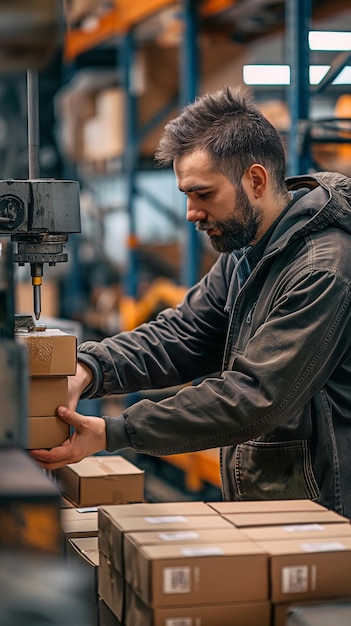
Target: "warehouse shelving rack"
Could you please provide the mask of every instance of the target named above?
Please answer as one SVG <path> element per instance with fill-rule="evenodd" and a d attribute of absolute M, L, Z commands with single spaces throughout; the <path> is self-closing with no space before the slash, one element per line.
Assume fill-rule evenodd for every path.
<path fill-rule="evenodd" d="M 286 0 L 286 16 L 285 25 L 287 44 L 287 56 L 291 70 L 291 80 L 288 92 L 288 98 L 291 121 L 288 144 L 288 175 L 296 175 L 306 173 L 313 167 L 311 152 L 311 144 L 319 139 L 313 138 L 311 131 L 313 124 L 310 120 L 310 108 L 311 100 L 325 91 L 332 83 L 341 71 L 351 61 L 351 51 L 336 55 L 328 71 L 318 85 L 311 87 L 309 74 L 310 56 L 308 37 L 311 26 L 313 4 L 311 0 Z M 351 143 L 351 132 L 347 133 L 344 137 L 337 131 L 336 120 L 319 120 L 321 129 L 326 121 L 330 126 L 334 123 L 334 136 L 329 135 L 319 141 L 334 143 Z"/>

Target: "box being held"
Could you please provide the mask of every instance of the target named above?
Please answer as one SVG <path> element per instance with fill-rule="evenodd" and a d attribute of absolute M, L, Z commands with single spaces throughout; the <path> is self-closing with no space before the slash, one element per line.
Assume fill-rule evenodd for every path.
<path fill-rule="evenodd" d="M 31 377 L 29 381 L 28 417 L 40 417 L 55 416 L 58 405 L 68 405 L 68 376 L 62 376 L 52 377 L 49 376 L 45 377 Z"/>
<path fill-rule="evenodd" d="M 27 449 L 51 448 L 61 445 L 70 435 L 70 426 L 54 415 L 45 417 L 28 417 L 28 428 Z"/>
<path fill-rule="evenodd" d="M 77 339 L 75 335 L 71 335 L 58 329 L 47 329 L 44 331 L 16 332 L 16 340 L 21 343 L 26 345 L 28 356 L 28 367 L 29 375 L 34 377 L 39 376 L 64 376 L 75 375 L 76 371 L 77 357 Z"/>

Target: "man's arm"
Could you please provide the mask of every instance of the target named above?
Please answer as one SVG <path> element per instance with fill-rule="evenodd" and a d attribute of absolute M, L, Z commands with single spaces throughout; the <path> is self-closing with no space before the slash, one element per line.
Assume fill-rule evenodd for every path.
<path fill-rule="evenodd" d="M 123 394 L 150 389 L 159 389 L 183 384 L 220 370 L 223 356 L 229 314 L 225 310 L 229 275 L 230 278 L 233 263 L 230 257 L 220 259 L 200 282 L 189 290 L 182 304 L 175 309 L 165 309 L 155 321 L 143 324 L 132 331 L 118 333 L 99 342 L 87 341 L 79 346 L 78 359 L 91 369 L 93 373 L 92 380 L 82 397 L 86 398 L 101 397 L 111 394 Z"/>

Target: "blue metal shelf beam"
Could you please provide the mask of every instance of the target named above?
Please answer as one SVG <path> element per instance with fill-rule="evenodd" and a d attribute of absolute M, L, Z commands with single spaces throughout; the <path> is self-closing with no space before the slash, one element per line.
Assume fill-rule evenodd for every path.
<path fill-rule="evenodd" d="M 136 177 L 138 170 L 138 157 L 140 144 L 143 139 L 176 104 L 181 108 L 196 98 L 198 87 L 198 18 L 196 10 L 196 4 L 191 0 L 184 0 L 182 8 L 183 14 L 183 35 L 180 47 L 180 56 L 179 89 L 178 102 L 172 100 L 142 128 L 138 128 L 138 120 L 137 99 L 133 91 L 133 83 L 132 79 L 135 60 L 136 44 L 135 38 L 132 30 L 122 38 L 119 45 L 120 61 L 124 78 L 123 85 L 126 95 L 126 127 L 124 167 L 127 183 L 127 210 L 130 222 L 129 231 L 128 266 L 126 274 L 125 289 L 126 293 L 133 297 L 137 297 L 138 275 L 138 269 L 135 204 L 136 195 L 144 195 L 143 191 L 137 188 Z M 194 228 L 193 224 L 184 224 L 185 234 L 184 253 L 182 254 L 183 264 L 181 270 L 180 283 L 190 286 L 198 280 L 200 271 L 200 244 L 199 237 Z M 154 199 L 156 209 L 162 207 L 162 203 Z"/>
<path fill-rule="evenodd" d="M 196 3 L 191 0 L 184 0 L 183 9 L 183 17 L 184 29 L 181 48 L 180 79 L 180 85 L 181 89 L 180 98 L 180 106 L 183 107 L 194 100 L 198 92 L 199 59 L 198 46 L 198 30 L 197 7 Z M 184 249 L 181 281 L 184 285 L 189 286 L 193 285 L 199 279 L 200 257 L 200 245 L 199 236 L 192 223 L 186 223 L 184 227 L 186 235 Z M 186 200 L 184 203 L 184 214 L 186 211 Z"/>
<path fill-rule="evenodd" d="M 288 143 L 288 175 L 297 175 L 307 172 L 311 164 L 309 155 L 301 150 L 303 134 L 308 123 L 309 117 L 310 84 L 309 79 L 309 60 L 310 54 L 308 38 L 312 13 L 311 0 L 286 0 L 286 28 L 287 56 L 290 66 L 290 87 L 288 91 L 288 96 L 291 122 Z"/>

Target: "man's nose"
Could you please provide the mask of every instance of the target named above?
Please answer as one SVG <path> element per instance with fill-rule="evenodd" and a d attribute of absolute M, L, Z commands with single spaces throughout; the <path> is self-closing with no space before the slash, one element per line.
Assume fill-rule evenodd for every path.
<path fill-rule="evenodd" d="M 200 221 L 206 219 L 206 212 L 201 208 L 197 205 L 196 201 L 195 201 L 191 198 L 187 197 L 186 210 L 186 217 L 187 221 L 191 222 L 195 222 Z"/>

